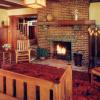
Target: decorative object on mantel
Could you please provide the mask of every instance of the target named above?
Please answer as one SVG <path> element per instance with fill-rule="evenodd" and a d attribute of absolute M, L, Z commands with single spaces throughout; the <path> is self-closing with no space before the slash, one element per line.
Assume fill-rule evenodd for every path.
<path fill-rule="evenodd" d="M 7 43 L 3 45 L 2 48 L 4 48 L 5 51 L 7 51 L 11 49 L 11 44 Z"/>
<path fill-rule="evenodd" d="M 72 12 L 74 16 L 74 18 L 77 22 L 79 16 L 79 12 L 78 9 L 76 9 Z"/>
<path fill-rule="evenodd" d="M 36 8 L 41 8 L 46 6 L 46 0 L 24 0 L 25 5 L 29 6 L 27 7 Z"/>
<path fill-rule="evenodd" d="M 53 21 L 53 15 L 51 14 L 47 14 L 47 19 L 46 17 L 47 21 Z"/>

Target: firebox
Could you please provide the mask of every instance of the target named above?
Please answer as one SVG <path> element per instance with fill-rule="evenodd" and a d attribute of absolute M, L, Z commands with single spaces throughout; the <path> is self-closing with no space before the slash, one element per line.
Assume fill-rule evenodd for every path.
<path fill-rule="evenodd" d="M 72 59 L 71 54 L 71 42 L 59 41 L 53 41 L 54 55 L 55 58 L 60 59 L 67 60 L 71 60 Z"/>

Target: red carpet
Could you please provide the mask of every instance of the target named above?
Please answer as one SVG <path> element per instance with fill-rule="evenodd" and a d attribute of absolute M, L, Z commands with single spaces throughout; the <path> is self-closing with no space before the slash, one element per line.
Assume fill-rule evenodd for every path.
<path fill-rule="evenodd" d="M 90 82 L 89 81 L 89 77 L 87 73 L 74 71 L 73 74 L 73 100 L 100 100 L 100 87 L 96 87 L 92 86 Z"/>

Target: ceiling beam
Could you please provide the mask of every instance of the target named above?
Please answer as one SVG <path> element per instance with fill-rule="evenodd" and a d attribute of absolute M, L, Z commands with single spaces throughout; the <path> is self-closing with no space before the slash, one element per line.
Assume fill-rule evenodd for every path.
<path fill-rule="evenodd" d="M 0 0 L 0 8 L 5 9 L 12 9 L 21 8 L 25 8 L 26 7 L 23 2 L 25 0 Z M 48 1 L 57 2 L 64 1 L 68 1 L 66 0 L 49 0 Z M 91 3 L 96 2 L 100 2 L 100 0 L 89 0 L 90 2 Z M 75 1 L 73 0 L 67 0 L 70 1 Z"/>
<path fill-rule="evenodd" d="M 90 0 L 90 3 L 96 2 L 100 2 L 100 0 Z"/>
<path fill-rule="evenodd" d="M 0 8 L 9 9 L 18 8 L 20 8 L 27 7 L 25 6 L 21 3 L 11 2 L 13 1 L 7 0 L 0 0 Z"/>

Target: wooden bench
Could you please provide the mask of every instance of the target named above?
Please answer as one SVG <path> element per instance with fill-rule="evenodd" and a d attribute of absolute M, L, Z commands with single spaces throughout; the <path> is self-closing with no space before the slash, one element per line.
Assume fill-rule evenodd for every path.
<path fill-rule="evenodd" d="M 19 100 L 15 98 L 4 94 L 2 93 L 0 93 L 0 100 Z"/>
<path fill-rule="evenodd" d="M 52 66 L 47 66 L 47 67 L 43 65 L 35 65 L 33 66 L 28 64 L 28 65 L 26 64 L 23 66 L 17 64 L 17 66 L 15 65 L 12 66 L 12 68 L 8 68 L 0 69 L 0 92 L 1 92 L 10 96 L 12 96 L 18 99 L 23 100 L 72 100 L 72 69 L 71 65 L 66 65 L 66 69 L 51 67 Z M 21 67 L 27 66 L 24 69 L 23 71 L 22 69 L 20 69 L 18 72 L 18 68 L 23 68 Z M 29 75 L 28 70 L 33 71 L 31 74 L 31 71 Z M 38 74 L 37 72 L 36 70 L 38 70 Z M 47 75 L 48 72 L 48 77 Z M 27 69 L 25 69 L 26 68 L 27 67 Z M 32 74 L 33 73 L 35 74 Z"/>

